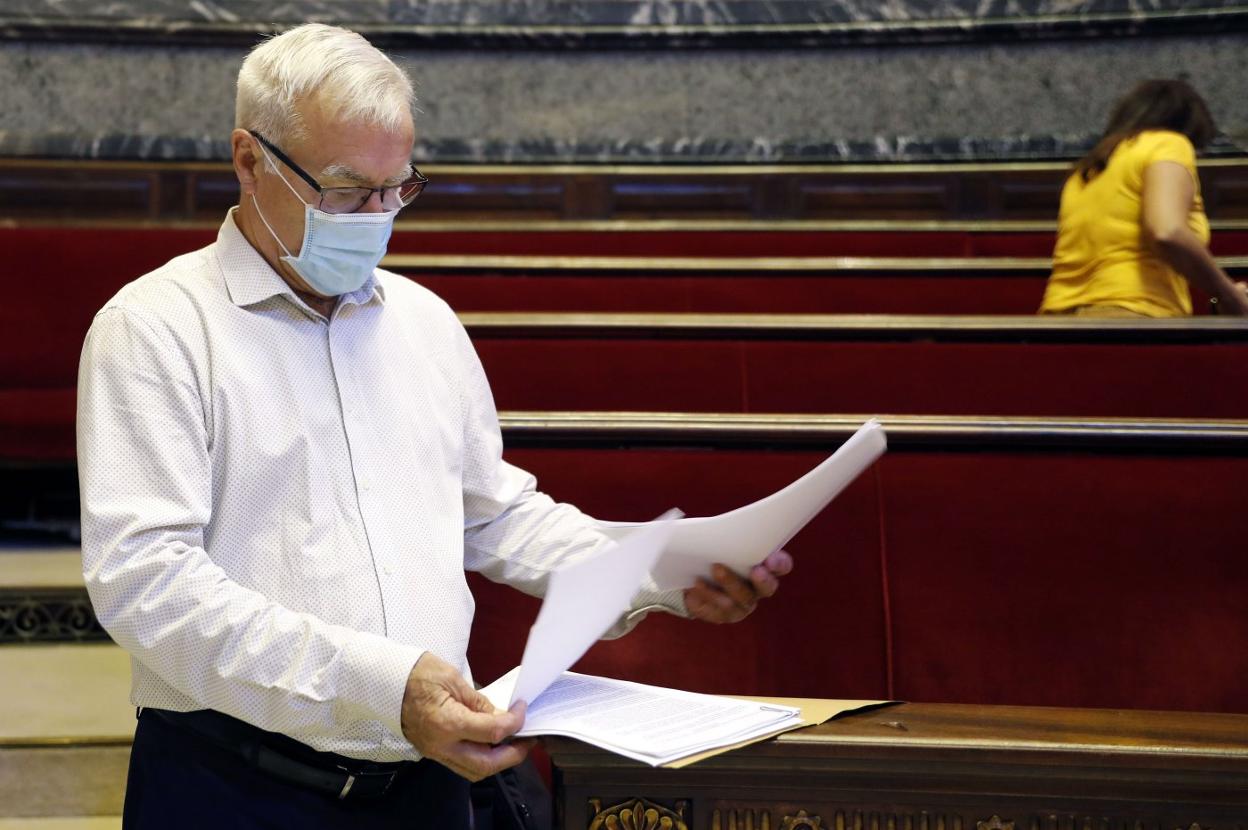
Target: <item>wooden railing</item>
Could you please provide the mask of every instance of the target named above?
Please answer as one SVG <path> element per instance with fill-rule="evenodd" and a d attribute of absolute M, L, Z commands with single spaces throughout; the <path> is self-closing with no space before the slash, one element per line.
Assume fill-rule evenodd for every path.
<path fill-rule="evenodd" d="M 432 181 L 415 211 L 425 219 L 524 220 L 681 219 L 928 220 L 999 219 L 1052 220 L 1056 215 L 1061 186 L 1071 167 L 1068 161 L 999 163 L 840 165 L 434 165 L 422 168 Z M 224 162 L 143 162 L 19 159 L 0 159 L 0 217 L 178 220 L 217 219 L 237 200 L 237 184 L 232 168 Z M 1218 158 L 1201 162 L 1202 191 L 1210 215 L 1222 219 L 1248 219 L 1248 163 L 1239 158 Z"/>

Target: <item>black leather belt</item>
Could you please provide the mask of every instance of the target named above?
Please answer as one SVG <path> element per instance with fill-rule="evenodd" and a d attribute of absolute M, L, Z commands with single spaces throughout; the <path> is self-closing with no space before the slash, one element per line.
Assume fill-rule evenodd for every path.
<path fill-rule="evenodd" d="M 288 783 L 318 791 L 337 799 L 368 799 L 381 797 L 390 789 L 398 775 L 415 762 L 376 763 L 352 759 L 332 753 L 319 752 L 286 736 L 266 731 L 214 710 L 203 710 L 183 713 L 143 707 L 139 717 L 151 716 L 173 727 L 197 736 L 217 747 L 241 758 L 252 767 Z"/>

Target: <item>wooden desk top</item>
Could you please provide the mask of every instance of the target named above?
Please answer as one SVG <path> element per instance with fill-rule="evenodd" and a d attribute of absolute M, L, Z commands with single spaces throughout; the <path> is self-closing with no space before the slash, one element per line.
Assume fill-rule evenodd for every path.
<path fill-rule="evenodd" d="M 715 830 L 1045 830 L 1248 830 L 1248 714 L 1225 714 L 908 703 L 868 710 L 726 753 L 680 769 L 655 769 L 566 738 L 546 740 L 554 766 L 560 827 L 595 830 L 627 824 L 624 813 L 646 812 L 648 827 Z"/>
<path fill-rule="evenodd" d="M 1099 766 L 1238 773 L 1248 787 L 1248 714 L 1236 714 L 911 703 L 901 703 L 852 714 L 717 756 L 692 766 L 690 770 L 751 767 L 759 769 L 813 759 L 835 766 L 840 762 L 902 761 L 919 764 L 940 761 L 981 765 L 1041 765 L 1049 768 Z M 550 737 L 546 745 L 555 764 L 562 769 L 638 766 L 634 762 L 573 740 Z"/>
<path fill-rule="evenodd" d="M 845 716 L 825 724 L 781 735 L 776 741 L 785 745 L 830 744 L 845 746 L 928 748 L 1018 752 L 1087 753 L 1121 755 L 1162 754 L 1234 759 L 1248 763 L 1248 715 L 1211 713 L 941 704 L 904 703 Z"/>

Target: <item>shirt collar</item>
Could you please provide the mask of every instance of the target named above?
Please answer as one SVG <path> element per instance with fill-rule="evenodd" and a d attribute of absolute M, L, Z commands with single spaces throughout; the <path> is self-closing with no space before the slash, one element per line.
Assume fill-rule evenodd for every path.
<path fill-rule="evenodd" d="M 231 302 L 240 307 L 247 307 L 277 296 L 285 296 L 301 308 L 307 308 L 291 288 L 244 236 L 234 220 L 235 207 L 230 209 L 219 231 L 217 239 L 218 258 Z M 340 304 L 366 305 L 375 298 L 384 305 L 385 291 L 374 272 L 359 290 L 341 296 Z"/>

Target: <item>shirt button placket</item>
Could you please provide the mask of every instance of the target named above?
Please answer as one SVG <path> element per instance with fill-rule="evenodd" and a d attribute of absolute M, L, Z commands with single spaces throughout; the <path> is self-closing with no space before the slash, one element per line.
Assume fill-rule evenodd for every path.
<path fill-rule="evenodd" d="M 388 578 L 392 575 L 389 567 L 382 566 L 370 532 L 371 482 L 366 472 L 359 467 L 366 439 L 365 428 L 361 422 L 360 413 L 361 408 L 356 401 L 354 384 L 347 359 L 341 356 L 343 349 L 337 345 L 338 338 L 349 336 L 348 323 L 339 316 L 336 322 L 326 326 L 332 372 L 340 406 L 339 410 L 353 477 L 356 485 L 356 501 L 359 519 L 377 578 L 382 601 L 383 631 L 389 631 L 389 622 L 386 610 L 387 587 L 382 580 L 382 575 Z"/>

